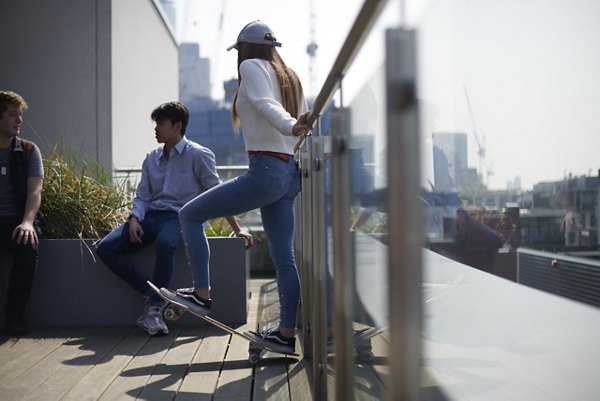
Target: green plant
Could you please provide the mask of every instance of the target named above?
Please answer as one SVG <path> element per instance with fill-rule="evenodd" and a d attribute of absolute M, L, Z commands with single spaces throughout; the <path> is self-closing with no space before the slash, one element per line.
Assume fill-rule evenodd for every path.
<path fill-rule="evenodd" d="M 232 235 L 233 231 L 226 219 L 223 217 L 210 220 L 206 223 L 205 233 L 207 237 L 226 237 Z"/>
<path fill-rule="evenodd" d="M 84 159 L 70 149 L 56 145 L 53 149 L 48 158 L 44 159 L 44 186 L 40 210 L 44 215 L 42 222 L 43 237 L 56 239 L 83 238 L 100 239 L 126 220 L 131 208 L 131 200 L 136 188 L 131 186 L 127 177 L 115 178 L 112 173 L 106 172 L 98 162 Z M 233 232 L 225 218 L 215 218 L 207 223 L 205 231 L 208 237 L 230 236 Z"/>
<path fill-rule="evenodd" d="M 45 173 L 41 207 L 41 211 L 44 215 L 42 222 L 43 237 L 60 239 L 69 238 L 88 238 L 97 239 L 102 237 L 125 220 L 130 208 L 131 191 L 127 188 L 125 180 L 118 182 L 113 181 L 112 173 L 107 173 L 99 163 L 78 157 L 73 151 L 55 146 L 48 158 L 44 159 L 44 169 Z"/>

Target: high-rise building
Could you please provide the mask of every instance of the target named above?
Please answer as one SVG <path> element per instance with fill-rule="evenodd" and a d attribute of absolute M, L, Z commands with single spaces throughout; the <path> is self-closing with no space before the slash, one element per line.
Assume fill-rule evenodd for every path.
<path fill-rule="evenodd" d="M 512 191 L 520 191 L 522 186 L 521 176 L 515 176 L 514 180 L 509 180 L 507 183 L 507 190 Z"/>
<path fill-rule="evenodd" d="M 433 138 L 434 184 L 437 191 L 451 191 L 465 183 L 465 173 L 468 168 L 468 160 L 467 133 L 432 133 L 432 140 Z"/>
<path fill-rule="evenodd" d="M 198 43 L 181 43 L 179 49 L 179 72 L 180 100 L 186 104 L 201 98 L 210 98 L 210 92 L 211 88 L 210 81 L 210 59 L 200 57 L 200 47 Z"/>

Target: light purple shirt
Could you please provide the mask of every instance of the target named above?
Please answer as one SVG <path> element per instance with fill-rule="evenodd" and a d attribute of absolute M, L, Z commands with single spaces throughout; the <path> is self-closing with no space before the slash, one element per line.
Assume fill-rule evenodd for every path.
<path fill-rule="evenodd" d="M 220 179 L 217 173 L 214 153 L 209 149 L 189 140 L 184 136 L 170 151 L 168 159 L 163 156 L 163 146 L 148 153 L 142 165 L 142 174 L 133 203 L 132 214 L 142 221 L 148 211 L 168 211 L 179 212 L 182 206 L 201 193 L 221 183 Z"/>

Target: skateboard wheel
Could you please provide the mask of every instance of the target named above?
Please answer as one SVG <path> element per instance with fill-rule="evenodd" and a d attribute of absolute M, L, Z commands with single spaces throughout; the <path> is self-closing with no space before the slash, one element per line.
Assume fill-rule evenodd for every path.
<path fill-rule="evenodd" d="M 164 308 L 163 313 L 163 315 L 165 319 L 173 321 L 178 319 L 183 315 L 183 311 L 179 308 L 178 308 L 171 304 L 169 304 Z"/>
<path fill-rule="evenodd" d="M 371 341 L 369 340 L 368 340 L 357 346 L 356 347 L 356 353 L 358 357 L 358 358 L 364 361 L 369 361 L 373 360 L 374 356 L 372 349 Z"/>
<path fill-rule="evenodd" d="M 371 361 L 374 359 L 374 355 L 372 351 L 370 350 L 366 350 L 359 352 L 358 355 L 359 358 L 364 361 Z"/>
<path fill-rule="evenodd" d="M 251 350 L 253 349 L 249 350 L 249 355 L 248 359 L 249 363 L 253 365 L 257 364 L 260 359 L 260 350 Z"/>

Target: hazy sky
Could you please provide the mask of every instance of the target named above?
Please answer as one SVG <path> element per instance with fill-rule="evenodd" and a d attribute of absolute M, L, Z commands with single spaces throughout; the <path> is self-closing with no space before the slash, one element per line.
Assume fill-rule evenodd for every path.
<path fill-rule="evenodd" d="M 477 150 L 465 93 L 466 88 L 471 102 L 476 128 L 481 138 L 485 137 L 486 163 L 492 166 L 491 187 L 504 188 L 507 181 L 519 175 L 525 188 L 531 188 L 535 182 L 559 180 L 568 174 L 597 176 L 600 162 L 600 47 L 596 42 L 600 37 L 600 0 L 578 0 L 567 2 L 560 0 L 488 0 L 466 1 L 437 2 L 420 19 L 421 43 L 420 49 L 421 95 L 425 105 L 423 119 L 426 131 L 460 131 L 469 133 L 469 165 L 478 166 Z"/>
<path fill-rule="evenodd" d="M 432 132 L 467 132 L 469 139 L 469 166 L 475 167 L 479 165 L 473 126 L 465 95 L 465 87 L 470 99 L 476 131 L 486 150 L 485 162 L 493 173 L 489 178 L 490 188 L 505 188 L 507 181 L 520 176 L 524 188 L 531 188 L 534 183 L 562 179 L 568 172 L 577 175 L 597 174 L 600 164 L 600 49 L 596 42 L 600 35 L 600 1 L 596 0 L 478 0 L 404 1 L 407 21 L 419 29 L 419 96 L 422 107 L 422 135 L 427 142 Z M 213 97 L 222 98 L 221 81 L 236 76 L 236 51 L 226 52 L 225 48 L 234 42 L 241 28 L 250 21 L 260 19 L 270 25 L 283 45 L 279 50 L 287 63 L 299 73 L 307 92 L 319 90 L 363 2 L 359 0 L 332 0 L 321 2 L 314 0 L 315 12 L 311 21 L 310 0 L 247 1 L 243 0 L 176 0 L 179 10 L 178 32 L 181 40 L 200 43 L 201 56 L 211 58 Z M 382 38 L 371 41 L 364 52 L 373 52 L 372 63 L 359 66 L 365 70 L 365 78 L 381 66 Z M 311 39 L 311 26 L 318 46 L 314 78 L 310 80 L 309 63 L 306 48 Z M 391 1 L 383 17 L 394 21 L 399 17 L 399 1 Z M 431 157 L 430 152 L 425 152 L 424 157 Z"/>
<path fill-rule="evenodd" d="M 212 94 L 217 98 L 223 98 L 222 84 L 223 80 L 237 77 L 236 67 L 237 53 L 234 49 L 228 53 L 225 49 L 235 41 L 239 32 L 249 21 L 260 20 L 268 24 L 273 30 L 282 45 L 278 50 L 288 65 L 298 72 L 305 86 L 305 91 L 310 92 L 309 58 L 305 49 L 311 41 L 311 26 L 314 27 L 315 41 L 319 46 L 314 70 L 318 77 L 314 85 L 320 87 L 333 63 L 334 59 L 354 20 L 362 4 L 362 0 L 329 1 L 321 2 L 314 0 L 318 6 L 311 23 L 310 0 L 279 0 L 275 1 L 253 0 L 174 0 L 178 7 L 178 31 L 181 41 L 199 42 L 201 56 L 210 58 L 213 87 Z M 332 20 L 333 15 L 335 19 L 335 27 Z"/>

